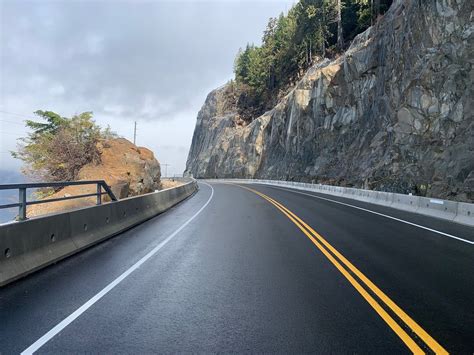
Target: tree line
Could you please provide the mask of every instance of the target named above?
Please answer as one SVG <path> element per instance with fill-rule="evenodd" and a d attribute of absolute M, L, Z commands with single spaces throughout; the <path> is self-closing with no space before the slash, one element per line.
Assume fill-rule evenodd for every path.
<path fill-rule="evenodd" d="M 243 49 L 239 50 L 234 63 L 235 83 L 231 83 L 238 92 L 238 98 L 237 102 L 242 118 L 247 121 L 258 115 L 275 104 L 279 94 L 301 77 L 304 71 L 318 59 L 336 54 L 344 50 L 347 44 L 359 33 L 363 31 L 376 21 L 378 16 L 384 13 L 391 4 L 392 0 L 301 0 L 290 9 L 286 15 L 282 14 L 277 18 L 270 18 L 264 31 L 261 46 L 249 44 Z"/>

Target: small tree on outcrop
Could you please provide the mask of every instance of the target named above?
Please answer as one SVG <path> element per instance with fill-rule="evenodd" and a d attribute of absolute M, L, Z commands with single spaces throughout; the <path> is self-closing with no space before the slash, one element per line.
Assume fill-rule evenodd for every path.
<path fill-rule="evenodd" d="M 378 16 L 388 10 L 393 0 L 353 0 L 359 7 L 357 12 L 358 16 L 358 23 L 360 28 L 365 28 L 370 25 L 373 25 Z"/>
<path fill-rule="evenodd" d="M 34 113 L 45 122 L 29 120 L 25 122 L 27 127 L 32 130 L 27 137 L 20 138 L 17 151 L 12 153 L 13 157 L 20 159 L 25 163 L 24 173 L 36 180 L 53 181 L 69 181 L 77 179 L 80 168 L 88 163 L 100 161 L 100 154 L 98 150 L 97 143 L 105 139 L 111 138 L 115 134 L 108 129 L 102 130 L 92 118 L 92 112 L 85 112 L 69 118 L 63 117 L 53 111 L 43 111 L 39 110 Z"/>

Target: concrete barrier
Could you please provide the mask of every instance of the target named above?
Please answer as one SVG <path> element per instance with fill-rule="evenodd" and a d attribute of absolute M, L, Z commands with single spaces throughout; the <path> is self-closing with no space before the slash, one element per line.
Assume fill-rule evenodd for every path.
<path fill-rule="evenodd" d="M 177 187 L 96 206 L 84 208 L 68 212 L 49 215 L 18 222 L 11 223 L 0 226 L 0 286 L 4 285 L 106 239 L 118 234 L 163 212 L 190 196 L 197 191 L 197 182 L 189 178 L 187 183 Z"/>
<path fill-rule="evenodd" d="M 377 203 L 382 205 L 391 206 L 393 203 L 394 194 L 385 192 L 379 191 L 377 195 Z"/>
<path fill-rule="evenodd" d="M 473 225 L 474 225 L 473 221 L 474 217 L 474 204 L 464 203 L 459 202 L 458 205 L 456 216 L 454 219 L 455 222 L 464 224 Z"/>
<path fill-rule="evenodd" d="M 430 198 L 420 197 L 418 202 L 419 206 L 417 212 L 419 213 L 437 217 L 450 220 L 454 220 L 456 216 L 458 208 L 458 202 L 445 200 L 436 199 Z"/>
<path fill-rule="evenodd" d="M 413 212 L 417 212 L 417 211 L 419 207 L 419 203 L 420 197 L 418 196 L 409 195 L 397 194 L 393 194 L 393 198 L 392 203 L 390 207 Z"/>
<path fill-rule="evenodd" d="M 394 208 L 397 209 L 443 219 L 470 226 L 474 226 L 474 204 L 409 195 L 360 189 L 317 184 L 313 184 L 275 180 L 229 179 L 215 179 L 218 181 L 263 184 L 292 188 L 320 193 L 328 195 L 337 196 Z"/>

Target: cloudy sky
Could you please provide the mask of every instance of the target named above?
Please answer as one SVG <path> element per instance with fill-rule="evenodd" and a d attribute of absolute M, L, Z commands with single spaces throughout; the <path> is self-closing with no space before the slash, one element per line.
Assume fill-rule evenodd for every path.
<path fill-rule="evenodd" d="M 26 133 L 22 121 L 32 117 L 31 113 L 38 109 L 51 110 L 67 116 L 86 111 L 93 111 L 96 121 L 103 126 L 109 124 L 119 135 L 132 140 L 134 120 L 138 121 L 137 144 L 152 149 L 160 162 L 170 164 L 168 174 L 183 173 L 197 114 L 208 92 L 224 83 L 232 77 L 233 60 L 238 49 L 248 42 L 260 43 L 262 33 L 269 18 L 289 9 L 295 0 L 200 1 L 82 0 L 40 0 L 34 1 L 0 0 L 0 169 L 18 170 L 21 163 L 11 158 L 7 151 L 14 149 L 16 139 Z"/>

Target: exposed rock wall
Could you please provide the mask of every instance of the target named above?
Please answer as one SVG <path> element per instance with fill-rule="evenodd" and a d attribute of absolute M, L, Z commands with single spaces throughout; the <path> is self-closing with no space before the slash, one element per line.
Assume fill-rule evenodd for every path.
<path fill-rule="evenodd" d="M 333 61 L 325 60 L 312 67 L 298 84 L 275 108 L 254 120 L 247 126 L 239 126 L 235 108 L 226 106 L 226 86 L 215 90 L 209 94 L 199 114 L 187 163 L 187 172 L 197 177 L 256 177 L 328 183 L 397 192 L 413 192 L 437 197 L 467 201 L 474 201 L 474 172 L 473 65 L 474 3 L 470 0 L 397 0 L 377 24 L 357 37 L 344 55 Z"/>

